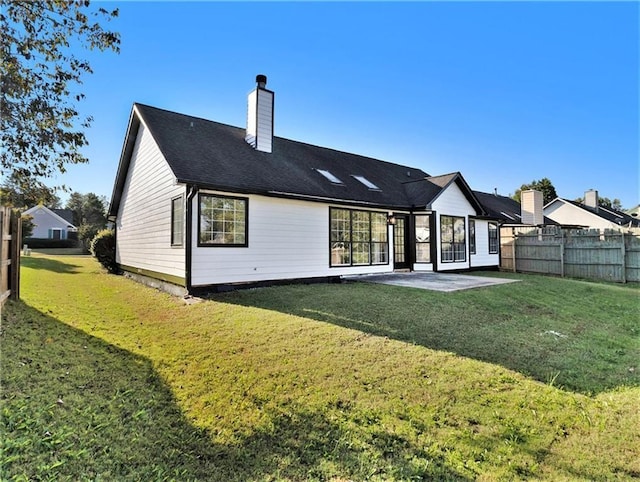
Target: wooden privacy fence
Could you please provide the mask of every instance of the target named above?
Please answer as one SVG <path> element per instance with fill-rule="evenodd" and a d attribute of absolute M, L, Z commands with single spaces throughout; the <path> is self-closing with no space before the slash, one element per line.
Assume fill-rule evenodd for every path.
<path fill-rule="evenodd" d="M 1 263 L 0 284 L 0 308 L 8 298 L 15 299 L 19 299 L 20 265 L 21 220 L 18 213 L 8 207 L 0 207 L 0 233 L 1 238 L 0 259 Z"/>
<path fill-rule="evenodd" d="M 629 281 L 640 281 L 640 231 L 628 232 L 613 230 L 588 230 L 566 229 L 553 226 L 540 228 L 501 228 L 501 269 L 517 272 L 540 273 L 570 277 L 602 280 L 625 283 Z"/>

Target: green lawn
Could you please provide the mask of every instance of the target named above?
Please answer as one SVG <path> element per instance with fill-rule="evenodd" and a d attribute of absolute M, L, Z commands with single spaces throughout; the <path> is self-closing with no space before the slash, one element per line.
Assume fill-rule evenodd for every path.
<path fill-rule="evenodd" d="M 640 332 L 638 287 L 622 286 L 518 275 L 519 283 L 454 293 L 438 293 L 380 285 L 352 284 L 275 287 L 224 294 L 191 305 L 118 276 L 105 274 L 91 258 L 36 255 L 22 260 L 22 302 L 5 305 L 1 335 L 2 361 L 2 480 L 523 480 L 627 480 L 640 476 Z"/>

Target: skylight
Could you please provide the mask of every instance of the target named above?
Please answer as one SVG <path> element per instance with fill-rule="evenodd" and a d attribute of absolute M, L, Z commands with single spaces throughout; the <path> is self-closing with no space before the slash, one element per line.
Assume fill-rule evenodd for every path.
<path fill-rule="evenodd" d="M 372 190 L 380 190 L 380 188 L 363 176 L 355 175 L 352 176 L 368 188 Z"/>
<path fill-rule="evenodd" d="M 343 182 L 329 171 L 320 169 L 315 169 L 316 171 L 326 178 L 326 179 L 335 184 L 343 184 Z"/>

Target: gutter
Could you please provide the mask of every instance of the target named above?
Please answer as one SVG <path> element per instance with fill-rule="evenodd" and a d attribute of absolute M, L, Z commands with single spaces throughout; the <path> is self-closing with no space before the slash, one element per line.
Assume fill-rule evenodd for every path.
<path fill-rule="evenodd" d="M 195 185 L 187 186 L 186 208 L 185 212 L 186 222 L 185 245 L 186 243 L 185 258 L 185 286 L 188 293 L 190 293 L 192 289 L 192 248 L 193 244 L 192 240 L 193 234 L 193 213 L 192 215 L 193 207 L 193 200 L 198 192 L 198 187 Z"/>

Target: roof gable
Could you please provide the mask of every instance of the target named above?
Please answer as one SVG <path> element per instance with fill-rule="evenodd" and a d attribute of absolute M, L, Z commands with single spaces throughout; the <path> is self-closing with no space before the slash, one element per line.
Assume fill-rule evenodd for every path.
<path fill-rule="evenodd" d="M 38 205 L 26 210 L 21 214 L 26 215 L 31 215 L 35 214 L 38 210 L 42 210 L 47 215 L 53 219 L 54 221 L 59 223 L 65 227 L 71 227 L 72 229 L 76 229 L 76 226 L 70 221 L 69 221 L 58 214 L 51 209 L 43 205 Z M 61 210 L 56 209 L 55 211 L 67 211 L 72 215 L 72 211 L 67 209 Z"/>
<path fill-rule="evenodd" d="M 438 197 L 453 183 L 457 184 L 467 200 L 476 211 L 477 215 L 484 215 L 485 212 L 482 206 L 462 176 L 460 172 L 456 172 L 438 176 L 428 176 L 422 179 L 415 181 L 405 182 L 405 189 L 413 207 L 421 207 L 430 209 Z"/>

